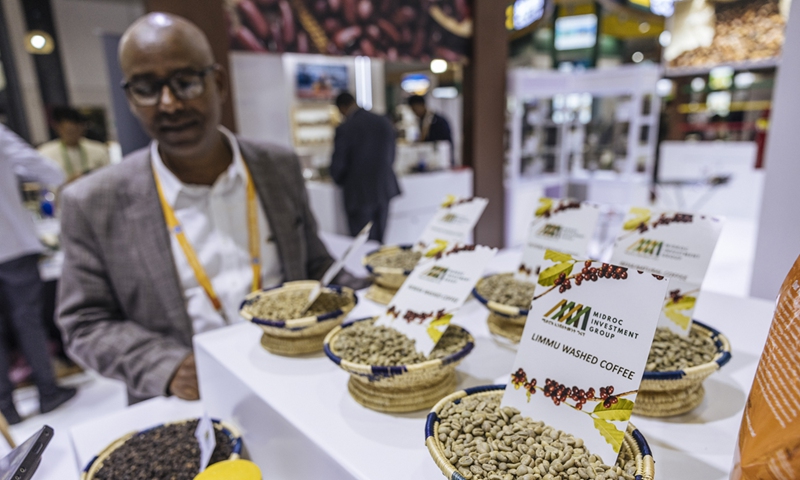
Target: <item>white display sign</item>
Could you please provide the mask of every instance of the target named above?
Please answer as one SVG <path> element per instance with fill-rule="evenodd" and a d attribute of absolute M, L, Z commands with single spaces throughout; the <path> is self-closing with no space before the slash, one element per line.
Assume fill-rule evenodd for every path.
<path fill-rule="evenodd" d="M 599 211 L 597 207 L 590 204 L 567 200 L 559 200 L 543 197 L 539 201 L 539 205 L 535 211 L 529 230 L 527 242 L 523 251 L 521 262 L 515 274 L 515 279 L 524 282 L 535 282 L 541 268 L 546 249 L 553 250 L 576 256 L 587 256 L 588 246 L 594 232 L 599 216 Z"/>
<path fill-rule="evenodd" d="M 213 423 L 207 413 L 206 411 L 199 421 L 195 432 L 195 436 L 200 448 L 200 473 L 205 470 L 209 463 L 216 447 L 216 441 Z"/>
<path fill-rule="evenodd" d="M 357 251 L 368 241 L 369 235 L 374 222 L 369 222 L 354 239 L 350 246 L 347 248 L 339 260 L 335 261 L 324 274 L 319 283 L 314 286 L 309 294 L 303 314 L 309 309 L 321 294 L 323 287 L 329 285 L 344 266 L 346 262 L 353 253 Z"/>
<path fill-rule="evenodd" d="M 430 258 L 422 258 L 392 300 L 386 312 L 378 318 L 375 324 L 390 327 L 404 334 L 415 341 L 415 347 L 418 352 L 426 356 L 430 354 L 448 326 L 454 314 L 467 299 L 472 289 L 480 278 L 489 262 L 495 255 L 496 249 L 483 246 L 456 245 Z"/>
<path fill-rule="evenodd" d="M 517 408 L 522 414 L 583 439 L 590 452 L 600 456 L 605 464 L 613 465 L 619 453 L 636 398 L 657 324 L 668 281 L 648 273 L 594 262 L 574 274 L 565 269 L 554 285 L 534 298 L 526 322 L 508 386 L 503 397 L 502 405 Z M 551 254 L 553 266 L 568 262 L 565 257 Z M 612 272 L 610 276 L 597 274 L 601 272 Z"/>
<path fill-rule="evenodd" d="M 669 294 L 664 301 L 660 325 L 686 337 L 690 333 L 692 316 L 701 286 L 722 228 L 722 219 L 703 215 L 669 212 L 633 207 L 625 218 L 622 231 L 614 245 L 611 262 L 622 266 L 643 270 L 670 278 Z"/>
<path fill-rule="evenodd" d="M 470 234 L 477 223 L 488 203 L 487 199 L 476 197 L 468 199 L 459 199 L 453 196 L 449 195 L 433 219 L 429 222 L 424 231 L 414 246 L 414 250 L 433 255 L 457 244 L 467 243 Z"/>

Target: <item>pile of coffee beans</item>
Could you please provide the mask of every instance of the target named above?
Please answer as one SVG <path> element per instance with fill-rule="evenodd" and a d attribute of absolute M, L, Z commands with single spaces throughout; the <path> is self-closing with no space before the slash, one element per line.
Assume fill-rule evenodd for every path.
<path fill-rule="evenodd" d="M 521 415 L 517 409 L 506 407 L 501 408 L 502 391 L 492 395 L 462 398 L 459 404 L 450 403 L 443 408 L 439 415 L 438 439 L 441 443 L 446 457 L 464 478 L 475 480 L 634 480 L 636 471 L 636 459 L 620 457 L 616 466 L 605 465 L 600 457 L 589 452 L 581 439 Z"/>
<path fill-rule="evenodd" d="M 232 41 L 236 48 L 253 51 L 290 52 L 379 57 L 394 61 L 413 61 L 426 62 L 433 58 L 442 58 L 449 61 L 459 61 L 468 49 L 470 31 L 470 8 L 467 0 L 226 0 L 226 13 Z"/>
<path fill-rule="evenodd" d="M 344 296 L 330 292 L 323 292 L 304 314 L 303 310 L 307 303 L 310 290 L 302 290 L 281 291 L 275 294 L 262 295 L 248 307 L 250 314 L 257 318 L 272 320 L 289 320 L 319 315 L 335 311 L 347 305 L 351 300 Z"/>
<path fill-rule="evenodd" d="M 390 254 L 384 254 L 376 255 L 369 259 L 368 263 L 373 268 L 395 268 L 402 269 L 406 271 L 410 271 L 414 269 L 419 261 L 422 257 L 422 253 L 409 250 L 400 249 Z"/>
<path fill-rule="evenodd" d="M 710 362 L 714 359 L 717 349 L 713 340 L 694 331 L 687 337 L 680 336 L 667 328 L 658 328 L 647 360 L 646 371 L 655 371 L 655 372 L 680 370 Z"/>
<path fill-rule="evenodd" d="M 672 67 L 685 67 L 700 66 L 774 58 L 779 56 L 784 40 L 785 21 L 780 13 L 779 2 L 775 0 L 757 0 L 745 2 L 720 2 L 716 4 L 716 21 L 714 38 L 710 46 L 697 48 L 683 53 L 671 62 Z"/>
<path fill-rule="evenodd" d="M 342 358 L 354 363 L 379 366 L 388 366 L 409 365 L 439 358 L 443 358 L 458 352 L 464 348 L 470 339 L 469 334 L 463 329 L 450 327 L 445 332 L 430 355 L 426 357 L 415 350 L 415 341 L 398 331 L 384 326 L 373 326 L 374 320 L 364 320 L 342 330 L 335 340 L 332 346 L 334 352 Z"/>
<path fill-rule="evenodd" d="M 534 295 L 535 287 L 533 283 L 517 281 L 511 273 L 492 275 L 484 279 L 477 284 L 477 291 L 482 297 L 500 304 L 518 308 L 525 310 L 529 309 Z"/>
<path fill-rule="evenodd" d="M 161 426 L 134 436 L 117 449 L 105 460 L 94 478 L 98 480 L 150 480 L 154 479 L 191 480 L 199 473 L 200 449 L 194 435 L 199 421 L 195 420 L 182 423 Z M 228 459 L 232 452 L 232 446 L 228 437 L 219 430 L 215 429 L 216 446 L 209 464 L 213 464 Z"/>

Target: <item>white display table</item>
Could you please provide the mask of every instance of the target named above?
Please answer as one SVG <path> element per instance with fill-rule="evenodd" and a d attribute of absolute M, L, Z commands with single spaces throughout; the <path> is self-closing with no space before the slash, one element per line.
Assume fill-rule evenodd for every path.
<path fill-rule="evenodd" d="M 467 198 L 473 196 L 473 171 L 467 168 L 463 169 L 403 175 L 398 178 L 402 194 L 391 201 L 388 221 L 384 239 L 385 244 L 402 244 L 413 243 L 419 236 L 428 222 L 434 215 L 445 196 L 449 194 Z M 310 207 L 318 223 L 319 231 L 344 235 L 349 235 L 342 190 L 330 181 L 306 181 L 306 187 L 309 198 Z"/>
<path fill-rule="evenodd" d="M 266 352 L 260 345 L 261 330 L 247 323 L 194 337 L 202 401 L 211 416 L 224 419 L 241 429 L 246 450 L 263 471 L 265 478 L 437 479 L 443 478 L 424 446 L 424 420 L 427 410 L 411 414 L 383 414 L 366 409 L 355 402 L 347 391 L 347 375 L 322 354 L 299 358 L 280 357 Z M 706 381 L 707 396 L 702 405 L 690 414 L 666 420 L 633 419 L 652 446 L 658 479 L 708 480 L 727 479 L 743 408 L 767 334 L 773 309 L 772 302 L 707 293 L 700 297 L 696 317 L 726 333 L 733 344 L 733 358 L 729 365 Z M 510 371 L 515 352 L 513 348 L 491 337 L 486 326 L 487 310 L 471 299 L 453 320 L 468 329 L 476 337 L 476 348 L 459 367 L 459 388 L 503 382 Z M 356 318 L 376 314 L 385 308 L 363 299 L 349 318 Z M 507 252 L 498 256 L 493 270 L 508 270 L 516 262 L 518 253 Z"/>

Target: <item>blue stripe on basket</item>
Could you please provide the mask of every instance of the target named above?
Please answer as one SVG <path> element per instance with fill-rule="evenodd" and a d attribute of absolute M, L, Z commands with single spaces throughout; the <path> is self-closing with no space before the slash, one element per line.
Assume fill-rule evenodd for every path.
<path fill-rule="evenodd" d="M 439 422 L 439 418 L 436 412 L 430 412 L 427 417 L 425 429 L 426 440 L 434 435 L 434 428 L 435 424 Z"/>
<path fill-rule="evenodd" d="M 97 460 L 98 456 L 94 456 L 88 463 L 84 469 L 83 470 L 84 473 L 88 472 L 96 460 Z"/>
<path fill-rule="evenodd" d="M 451 480 L 466 480 L 459 472 L 455 471 L 454 471 L 451 476 Z"/>
<path fill-rule="evenodd" d="M 469 354 L 474 347 L 475 346 L 473 342 L 468 342 L 460 351 L 450 355 L 442 359 L 442 365 L 445 366 L 458 361 L 465 357 L 468 353 Z"/>
<path fill-rule="evenodd" d="M 632 433 L 632 435 L 638 446 L 643 456 L 652 456 L 652 453 L 648 444 L 646 440 L 639 430 L 635 429 Z"/>
<path fill-rule="evenodd" d="M 468 395 L 472 395 L 478 393 L 495 390 L 504 390 L 506 387 L 506 385 L 497 384 L 495 385 L 478 386 L 466 389 L 463 391 Z"/>
<path fill-rule="evenodd" d="M 681 379 L 685 376 L 685 372 L 681 370 L 677 371 L 655 372 L 644 371 L 643 379 L 654 380 L 677 380 Z"/>
<path fill-rule="evenodd" d="M 335 364 L 340 365 L 342 360 L 341 357 L 339 357 L 332 352 L 328 343 L 324 343 L 323 346 L 323 350 L 324 352 Z"/>
<path fill-rule="evenodd" d="M 372 374 L 375 379 L 394 376 L 397 375 L 401 375 L 407 372 L 407 368 L 404 364 L 400 366 L 371 366 L 371 370 Z"/>

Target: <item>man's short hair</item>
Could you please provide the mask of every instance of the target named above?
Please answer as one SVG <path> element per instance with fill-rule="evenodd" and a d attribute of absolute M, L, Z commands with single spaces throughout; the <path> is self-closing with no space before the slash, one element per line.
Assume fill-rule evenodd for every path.
<path fill-rule="evenodd" d="M 424 106 L 425 106 L 426 102 L 424 97 L 419 95 L 412 95 L 412 96 L 408 98 L 407 102 L 409 106 L 419 105 Z"/>
<path fill-rule="evenodd" d="M 356 101 L 352 94 L 348 92 L 343 92 L 336 97 L 335 102 L 336 107 L 341 108 L 346 108 L 356 103 Z"/>
<path fill-rule="evenodd" d="M 87 121 L 84 115 L 74 108 L 66 106 L 59 106 L 53 108 L 52 113 L 52 118 L 55 123 L 60 123 L 64 121 L 67 121 L 75 123 L 84 123 Z"/>

